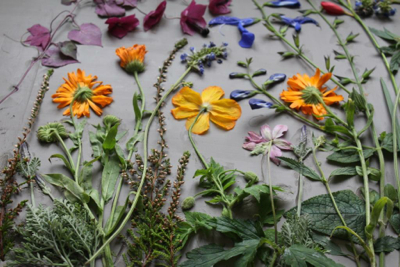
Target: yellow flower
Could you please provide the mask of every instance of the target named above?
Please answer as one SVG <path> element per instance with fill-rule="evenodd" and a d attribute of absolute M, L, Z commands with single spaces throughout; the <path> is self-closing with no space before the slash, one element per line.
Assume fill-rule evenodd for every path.
<path fill-rule="evenodd" d="M 190 128 L 199 112 L 202 110 L 204 111 L 199 117 L 196 123 L 192 129 L 192 132 L 196 134 L 204 134 L 209 128 L 209 120 L 210 120 L 217 125 L 226 130 L 230 130 L 234 128 L 236 121 L 241 117 L 241 107 L 237 102 L 231 99 L 221 99 L 225 93 L 220 87 L 214 86 L 210 86 L 203 90 L 202 95 L 188 87 L 183 88 L 172 98 L 172 102 L 177 108 L 170 110 L 175 119 L 187 119 L 186 124 L 186 129 Z"/>
<path fill-rule="evenodd" d="M 59 103 L 58 108 L 60 109 L 66 107 L 67 108 L 62 115 L 69 116 L 70 114 L 70 109 L 69 107 L 73 99 L 75 98 L 72 108 L 73 110 L 73 115 L 79 118 L 83 116 L 90 117 L 90 111 L 89 107 L 92 108 L 95 113 L 100 116 L 102 113 L 102 108 L 108 105 L 113 101 L 112 97 L 106 96 L 112 93 L 112 87 L 109 85 L 102 85 L 102 82 L 96 81 L 98 76 L 85 76 L 85 72 L 79 69 L 78 69 L 76 74 L 73 72 L 68 74 L 68 79 L 63 78 L 65 82 L 57 89 L 56 93 L 52 95 L 53 101 L 55 103 Z"/>
<path fill-rule="evenodd" d="M 145 45 L 141 45 L 135 44 L 134 46 L 126 48 L 125 47 L 121 47 L 116 50 L 116 54 L 120 57 L 120 66 L 130 73 L 139 72 L 137 73 L 143 72 L 145 68 L 144 66 L 144 62 L 145 54 L 147 53 Z"/>
<path fill-rule="evenodd" d="M 319 120 L 323 119 L 323 115 L 327 114 L 327 111 L 321 103 L 321 98 L 326 105 L 330 105 L 343 100 L 343 96 L 335 94 L 334 92 L 337 88 L 327 91 L 327 87 L 322 87 L 331 77 L 333 73 L 327 73 L 321 76 L 320 75 L 320 71 L 318 68 L 314 76 L 310 77 L 306 74 L 302 75 L 298 74 L 288 79 L 288 91 L 283 91 L 280 95 L 282 100 L 286 102 L 291 103 L 290 108 L 299 110 L 300 109 L 304 114 L 313 115 Z"/>

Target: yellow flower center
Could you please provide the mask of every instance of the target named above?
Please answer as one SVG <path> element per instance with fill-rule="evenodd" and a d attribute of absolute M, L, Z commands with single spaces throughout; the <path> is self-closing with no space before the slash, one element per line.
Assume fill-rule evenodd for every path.
<path fill-rule="evenodd" d="M 74 100 L 80 103 L 87 102 L 85 101 L 90 100 L 93 95 L 93 91 L 88 87 L 86 86 L 82 86 L 79 84 L 78 83 L 78 87 L 74 94 Z"/>
<path fill-rule="evenodd" d="M 204 103 L 201 105 L 201 109 L 205 110 L 204 111 L 204 112 L 208 112 L 212 110 L 212 105 L 209 103 Z"/>
<path fill-rule="evenodd" d="M 316 87 L 312 86 L 307 86 L 302 92 L 301 98 L 303 99 L 306 104 L 311 104 L 315 105 L 320 103 L 320 99 L 321 99 L 323 95 L 322 94 Z"/>

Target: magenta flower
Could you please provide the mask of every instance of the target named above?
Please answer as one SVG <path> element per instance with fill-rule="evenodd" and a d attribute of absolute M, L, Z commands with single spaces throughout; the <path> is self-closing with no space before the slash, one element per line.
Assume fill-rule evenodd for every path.
<path fill-rule="evenodd" d="M 145 16 L 143 24 L 145 32 L 152 28 L 157 24 L 159 23 L 163 15 L 166 8 L 167 3 L 168 2 L 164 1 L 160 3 L 156 9 L 156 10 L 150 12 Z"/>
<path fill-rule="evenodd" d="M 195 31 L 196 31 L 206 37 L 209 32 L 209 31 L 207 27 L 207 23 L 203 17 L 205 13 L 207 7 L 206 5 L 196 4 L 195 0 L 192 0 L 192 1 L 188 7 L 181 12 L 180 24 L 183 32 L 190 35 L 193 35 Z"/>
<path fill-rule="evenodd" d="M 210 0 L 209 6 L 209 10 L 211 14 L 216 15 L 221 15 L 230 13 L 231 11 L 228 6 L 231 4 L 232 0 Z"/>
<path fill-rule="evenodd" d="M 119 18 L 115 17 L 114 17 L 107 19 L 105 23 L 109 25 L 108 28 L 109 33 L 114 36 L 121 39 L 122 38 L 127 35 L 127 33 L 132 31 L 139 25 L 139 21 L 134 14 L 129 16 Z"/>
<path fill-rule="evenodd" d="M 250 150 L 252 155 L 264 154 L 268 153 L 269 148 L 270 149 L 269 158 L 277 165 L 281 164 L 278 157 L 282 156 L 282 150 L 293 150 L 290 142 L 282 138 L 285 133 L 287 132 L 288 128 L 286 125 L 276 125 L 272 131 L 272 133 L 269 125 L 263 125 L 260 130 L 261 136 L 251 131 L 247 133 L 249 135 L 245 138 L 246 142 L 241 146 L 245 149 Z"/>

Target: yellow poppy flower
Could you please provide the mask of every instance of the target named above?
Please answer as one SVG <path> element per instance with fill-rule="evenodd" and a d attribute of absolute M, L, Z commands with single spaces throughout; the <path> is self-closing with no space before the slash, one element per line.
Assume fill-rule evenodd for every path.
<path fill-rule="evenodd" d="M 172 102 L 177 108 L 170 110 L 175 119 L 187 119 L 186 124 L 186 128 L 188 130 L 201 110 L 204 110 L 193 127 L 192 132 L 196 134 L 204 134 L 209 128 L 209 120 L 225 130 L 230 130 L 234 128 L 236 121 L 241 117 L 241 107 L 237 102 L 231 99 L 221 99 L 225 93 L 220 87 L 214 86 L 210 86 L 203 90 L 201 94 L 188 87 L 183 88 L 172 98 Z"/>
<path fill-rule="evenodd" d="M 59 103 L 58 108 L 60 109 L 67 107 L 62 115 L 69 116 L 70 114 L 70 109 L 69 107 L 73 99 L 75 98 L 72 108 L 73 112 L 73 115 L 79 118 L 83 116 L 90 117 L 90 107 L 99 117 L 102 113 L 102 108 L 108 105 L 113 101 L 112 97 L 106 96 L 112 93 L 112 87 L 109 85 L 102 85 L 102 81 L 96 81 L 98 76 L 85 76 L 85 72 L 79 69 L 78 69 L 76 74 L 73 72 L 68 74 L 68 79 L 63 78 L 65 82 L 57 89 L 56 93 L 52 95 L 53 101 L 55 103 Z"/>
<path fill-rule="evenodd" d="M 314 76 L 310 77 L 306 74 L 302 75 L 298 74 L 288 79 L 288 91 L 283 91 L 280 95 L 282 100 L 286 102 L 291 103 L 290 108 L 300 110 L 305 114 L 310 115 L 314 115 L 319 120 L 323 120 L 322 116 L 327 114 L 326 110 L 319 100 L 322 99 L 326 105 L 331 105 L 343 100 L 343 96 L 337 95 L 334 91 L 338 88 L 336 87 L 328 92 L 327 87 L 323 87 L 326 82 L 332 77 L 332 73 L 327 73 L 321 76 L 320 75 L 320 71 L 318 68 Z"/>
<path fill-rule="evenodd" d="M 143 72 L 145 68 L 144 66 L 144 62 L 145 54 L 147 53 L 145 45 L 141 45 L 135 44 L 134 46 L 126 48 L 125 47 L 121 47 L 116 50 L 116 54 L 120 57 L 120 66 L 130 73 L 139 72 L 137 73 Z"/>

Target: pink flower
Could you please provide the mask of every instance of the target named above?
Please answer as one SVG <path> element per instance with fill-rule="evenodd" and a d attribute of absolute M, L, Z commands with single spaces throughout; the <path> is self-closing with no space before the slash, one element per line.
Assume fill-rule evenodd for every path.
<path fill-rule="evenodd" d="M 150 12 L 145 16 L 143 24 L 145 32 L 152 28 L 157 24 L 159 23 L 163 15 L 166 8 L 167 3 L 168 2 L 164 1 L 160 3 L 156 9 L 156 10 Z"/>
<path fill-rule="evenodd" d="M 183 32 L 190 35 L 193 35 L 195 30 L 201 34 L 201 35 L 206 36 L 208 35 L 209 31 L 207 27 L 207 23 L 203 17 L 205 13 L 207 7 L 206 5 L 196 4 L 195 0 L 192 0 L 192 1 L 188 7 L 181 12 L 180 24 Z"/>
<path fill-rule="evenodd" d="M 280 165 L 280 161 L 277 157 L 282 156 L 282 150 L 292 150 L 291 143 L 281 137 L 287 132 L 288 128 L 286 125 L 276 125 L 272 131 L 272 133 L 269 125 L 263 125 L 260 130 L 261 136 L 251 131 L 247 133 L 250 135 L 245 138 L 246 142 L 241 146 L 245 149 L 250 150 L 252 155 L 257 155 L 263 153 L 263 154 L 268 153 L 269 147 L 270 147 L 269 157 L 276 165 Z"/>
<path fill-rule="evenodd" d="M 139 21 L 135 16 L 134 14 L 129 16 L 119 18 L 115 17 L 114 17 L 107 19 L 105 23 L 109 25 L 108 28 L 109 33 L 114 36 L 121 39 L 122 38 L 127 35 L 127 33 L 132 31 L 139 25 Z"/>
<path fill-rule="evenodd" d="M 211 14 L 216 15 L 221 15 L 230 13 L 231 11 L 228 6 L 231 4 L 232 0 L 210 0 L 209 6 L 209 10 Z"/>

